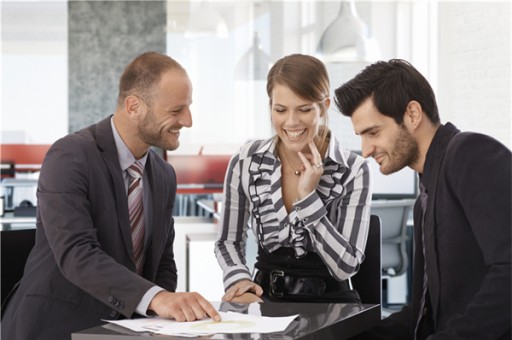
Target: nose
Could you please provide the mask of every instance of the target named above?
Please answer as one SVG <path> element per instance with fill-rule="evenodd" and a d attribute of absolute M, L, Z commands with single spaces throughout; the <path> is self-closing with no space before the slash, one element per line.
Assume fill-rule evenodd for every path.
<path fill-rule="evenodd" d="M 363 137 L 362 140 L 362 156 L 365 158 L 372 156 L 372 155 L 374 152 L 374 148 L 373 144 Z"/>
<path fill-rule="evenodd" d="M 287 123 L 291 125 L 295 123 L 297 120 L 297 115 L 291 110 L 290 109 L 286 118 Z"/>
<path fill-rule="evenodd" d="M 186 109 L 181 116 L 179 122 L 182 126 L 190 128 L 192 125 L 192 118 L 190 109 Z"/>

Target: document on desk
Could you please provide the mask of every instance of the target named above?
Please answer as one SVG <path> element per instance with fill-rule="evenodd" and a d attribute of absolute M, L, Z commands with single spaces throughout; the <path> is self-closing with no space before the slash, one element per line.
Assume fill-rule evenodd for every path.
<path fill-rule="evenodd" d="M 284 331 L 288 326 L 299 314 L 285 317 L 268 317 L 232 312 L 218 312 L 223 320 L 217 323 L 210 319 L 201 320 L 190 322 L 178 322 L 174 320 L 156 317 L 150 318 L 119 320 L 103 320 L 138 332 L 148 332 L 165 335 L 197 335 L 204 335 L 220 333 L 267 333 Z"/>

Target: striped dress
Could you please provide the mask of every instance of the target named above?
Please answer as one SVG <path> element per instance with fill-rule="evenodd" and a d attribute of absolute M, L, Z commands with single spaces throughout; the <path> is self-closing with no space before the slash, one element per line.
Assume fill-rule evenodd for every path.
<path fill-rule="evenodd" d="M 356 273 L 364 257 L 369 224 L 371 196 L 370 187 L 370 171 L 366 160 L 357 154 L 342 148 L 336 139 L 331 136 L 327 157 L 324 160 L 324 172 L 315 191 L 301 200 L 294 203 L 292 211 L 287 213 L 282 197 L 281 184 L 281 162 L 277 156 L 275 138 L 252 141 L 242 146 L 240 151 L 231 158 L 225 180 L 224 186 L 223 209 L 221 214 L 219 232 L 215 248 L 215 254 L 223 272 L 224 285 L 226 289 L 242 279 L 251 279 L 251 274 L 246 264 L 245 245 L 249 228 L 255 235 L 261 248 L 270 253 L 281 247 L 293 248 L 296 258 L 311 252 L 317 253 L 324 263 L 332 276 L 339 281 L 346 280 Z"/>

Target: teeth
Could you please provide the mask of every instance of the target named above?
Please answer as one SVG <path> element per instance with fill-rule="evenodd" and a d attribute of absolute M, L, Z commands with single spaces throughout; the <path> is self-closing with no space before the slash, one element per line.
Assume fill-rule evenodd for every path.
<path fill-rule="evenodd" d="M 301 136 L 306 130 L 301 130 L 303 131 L 286 131 L 288 135 L 292 138 L 297 138 Z"/>
<path fill-rule="evenodd" d="M 179 130 L 169 130 L 169 132 L 174 133 L 179 133 Z"/>

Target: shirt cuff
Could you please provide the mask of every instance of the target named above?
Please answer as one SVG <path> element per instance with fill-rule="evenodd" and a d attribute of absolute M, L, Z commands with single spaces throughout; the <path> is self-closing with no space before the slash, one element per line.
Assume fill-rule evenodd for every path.
<path fill-rule="evenodd" d="M 154 286 L 148 290 L 144 295 L 139 303 L 136 307 L 135 312 L 143 316 L 148 316 L 148 313 L 147 315 L 149 305 L 156 294 L 160 292 L 160 291 L 164 291 L 164 289 L 158 286 Z"/>

